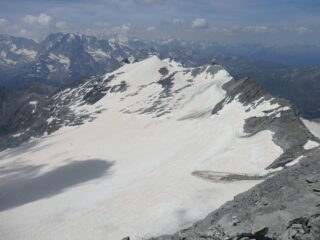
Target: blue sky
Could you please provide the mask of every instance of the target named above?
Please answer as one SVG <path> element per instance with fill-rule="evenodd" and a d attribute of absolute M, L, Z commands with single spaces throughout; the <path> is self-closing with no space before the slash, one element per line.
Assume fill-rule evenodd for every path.
<path fill-rule="evenodd" d="M 320 0 L 0 0 L 0 32 L 34 38 L 42 38 L 51 32 L 77 32 L 104 37 L 113 35 L 136 36 L 144 38 L 180 38 L 188 40 L 203 40 L 238 43 L 243 42 L 251 42 L 275 44 L 298 43 L 308 43 L 313 44 L 319 42 Z"/>

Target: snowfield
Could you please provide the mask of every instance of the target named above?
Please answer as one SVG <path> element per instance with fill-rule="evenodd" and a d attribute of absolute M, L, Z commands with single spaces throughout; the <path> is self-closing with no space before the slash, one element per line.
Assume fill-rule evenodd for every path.
<path fill-rule="evenodd" d="M 312 134 L 318 138 L 320 138 L 320 123 L 318 122 L 312 121 L 305 119 L 301 119 L 305 125 L 310 131 Z"/>
<path fill-rule="evenodd" d="M 207 65 L 199 75 L 194 76 L 179 64 L 169 60 L 160 60 L 156 57 L 151 57 L 143 61 L 126 65 L 104 77 L 116 76 L 111 83 L 115 85 L 125 81 L 128 86 L 126 91 L 109 93 L 93 105 L 74 103 L 72 107 L 76 114 L 95 114 L 95 119 L 79 126 L 66 126 L 48 136 L 33 140 L 17 148 L 0 152 L 0 225 L 1 239 L 11 240 L 102 239 L 114 240 L 129 236 L 134 239 L 138 239 L 163 234 L 172 233 L 197 221 L 236 195 L 249 189 L 261 181 L 240 181 L 228 182 L 210 181 L 192 175 L 196 171 L 209 171 L 229 173 L 261 175 L 268 172 L 264 169 L 283 153 L 282 149 L 273 143 L 271 131 L 263 131 L 248 138 L 243 130 L 245 119 L 254 116 L 265 116 L 264 110 L 277 109 L 277 105 L 266 101 L 247 111 L 247 107 L 236 101 L 226 104 L 217 115 L 211 115 L 211 110 L 225 95 L 222 85 L 232 79 L 226 71 L 221 69 L 213 74 Z M 163 77 L 158 70 L 165 67 L 173 77 L 172 94 L 159 103 L 155 97 L 161 93 L 163 87 L 157 82 Z M 160 108 L 147 114 L 142 111 L 153 106 Z M 77 89 L 68 94 L 78 95 Z"/>

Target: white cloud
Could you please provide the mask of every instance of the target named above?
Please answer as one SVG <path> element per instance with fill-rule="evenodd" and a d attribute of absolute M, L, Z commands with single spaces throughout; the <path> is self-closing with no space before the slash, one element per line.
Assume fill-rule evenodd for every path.
<path fill-rule="evenodd" d="M 146 29 L 146 30 L 150 32 L 150 31 L 154 31 L 155 29 L 155 27 L 151 26 Z"/>
<path fill-rule="evenodd" d="M 27 30 L 21 28 L 19 31 L 19 34 L 22 35 L 27 35 L 28 34 Z"/>
<path fill-rule="evenodd" d="M 162 25 L 167 26 L 181 27 L 186 25 L 186 22 L 183 20 L 179 18 L 173 18 L 175 19 L 171 19 L 163 20 L 161 23 Z"/>
<path fill-rule="evenodd" d="M 115 26 L 108 23 L 102 22 L 97 22 L 93 24 L 91 28 L 88 28 L 83 31 L 84 34 L 96 36 L 101 37 L 115 36 L 113 35 L 120 36 L 126 36 L 133 31 L 130 25 L 128 24 L 119 25 Z"/>
<path fill-rule="evenodd" d="M 68 28 L 68 24 L 64 21 L 60 21 L 56 23 L 54 23 L 54 27 L 57 29 L 62 31 L 67 29 Z"/>
<path fill-rule="evenodd" d="M 96 27 L 109 27 L 112 25 L 110 23 L 106 22 L 95 22 L 93 25 Z"/>
<path fill-rule="evenodd" d="M 227 28 L 213 28 L 215 27 L 208 28 L 205 30 L 209 33 L 222 33 L 230 35 L 247 33 L 250 34 L 263 34 L 282 33 L 286 33 L 291 32 L 300 34 L 311 33 L 313 29 L 310 29 L 307 27 L 302 26 L 298 27 L 287 27 L 281 26 L 283 27 L 273 26 L 248 26 L 234 25 L 234 26 Z"/>
<path fill-rule="evenodd" d="M 8 21 L 7 19 L 1 18 L 0 19 L 0 29 L 1 33 L 5 33 L 10 35 L 14 35 L 24 37 L 31 37 L 32 34 L 25 29 L 18 25 Z"/>
<path fill-rule="evenodd" d="M 126 24 L 120 26 L 116 26 L 111 29 L 112 31 L 112 33 L 117 34 L 125 34 L 130 30 L 130 26 Z"/>
<path fill-rule="evenodd" d="M 162 4 L 166 2 L 166 0 L 134 0 L 135 3 L 142 4 Z"/>
<path fill-rule="evenodd" d="M 174 18 L 172 21 L 172 25 L 177 26 L 181 26 L 185 24 L 186 23 L 182 20 L 178 18 Z"/>
<path fill-rule="evenodd" d="M 26 15 L 21 21 L 29 26 L 24 26 L 30 31 L 37 31 L 42 33 L 42 34 L 46 33 L 45 34 L 49 33 L 53 31 L 59 31 L 64 32 L 71 28 L 70 27 L 68 23 L 64 21 L 55 21 L 52 17 L 45 13 L 42 13 L 38 15 Z"/>
<path fill-rule="evenodd" d="M 202 18 L 198 18 L 196 19 L 192 22 L 192 23 L 191 27 L 194 28 L 206 28 L 208 27 L 208 23 L 207 23 L 206 19 Z"/>
<path fill-rule="evenodd" d="M 211 27 L 206 30 L 206 31 L 210 33 L 217 33 L 222 31 L 223 30 L 215 27 Z"/>
<path fill-rule="evenodd" d="M 8 24 L 8 20 L 4 19 L 5 18 L 0 18 L 0 27 L 6 26 Z"/>
<path fill-rule="evenodd" d="M 34 26 L 49 27 L 51 25 L 52 21 L 52 17 L 44 13 L 42 13 L 38 16 L 31 15 L 27 15 L 23 18 L 23 22 L 32 26 Z"/>
<path fill-rule="evenodd" d="M 7 20 L 3 18 L 0 18 L 0 32 L 3 33 L 10 34 L 13 29 L 12 24 Z"/>
<path fill-rule="evenodd" d="M 261 33 L 273 32 L 274 30 L 273 28 L 265 26 L 246 26 L 241 29 L 245 32 Z"/>
<path fill-rule="evenodd" d="M 312 30 L 308 29 L 310 28 L 304 27 L 300 26 L 302 27 L 298 27 L 294 29 L 294 31 L 300 34 L 302 34 L 312 32 Z"/>

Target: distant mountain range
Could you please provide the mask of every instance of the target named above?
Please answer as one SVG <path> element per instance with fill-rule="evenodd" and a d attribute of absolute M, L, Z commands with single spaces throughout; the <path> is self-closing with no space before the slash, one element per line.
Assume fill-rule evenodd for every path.
<path fill-rule="evenodd" d="M 320 47 L 312 46 L 267 47 L 258 44 L 233 46 L 213 43 L 188 42 L 177 40 L 150 42 L 134 39 L 122 39 L 116 38 L 105 40 L 100 40 L 95 37 L 78 34 L 68 34 L 56 33 L 48 36 L 45 40 L 38 42 L 28 39 L 4 35 L 0 35 L 0 85 L 10 89 L 24 88 L 35 82 L 56 86 L 64 85 L 65 83 L 113 71 L 125 63 L 144 58 L 151 54 L 157 54 L 161 59 L 170 58 L 180 62 L 185 66 L 192 67 L 199 66 L 214 61 L 222 65 L 237 79 L 249 76 L 254 78 L 273 95 L 289 99 L 303 116 L 307 118 L 320 118 L 320 83 Z M 304 66 L 302 65 L 319 65 L 319 66 Z M 287 64 L 297 64 L 296 66 Z"/>
<path fill-rule="evenodd" d="M 119 41 L 109 40 L 99 40 L 94 37 L 90 37 L 82 35 L 56 33 L 58 34 L 50 34 L 44 41 L 37 43 L 31 40 L 4 35 L 0 35 L 0 48 L 1 52 L 0 65 L 0 81 L 2 85 L 11 88 L 23 88 L 27 86 L 32 82 L 38 82 L 45 83 L 50 85 L 59 86 L 71 80 L 78 80 L 82 78 L 103 73 L 108 72 L 120 66 L 121 62 L 128 57 L 136 58 L 142 55 L 138 49 L 133 50 Z"/>

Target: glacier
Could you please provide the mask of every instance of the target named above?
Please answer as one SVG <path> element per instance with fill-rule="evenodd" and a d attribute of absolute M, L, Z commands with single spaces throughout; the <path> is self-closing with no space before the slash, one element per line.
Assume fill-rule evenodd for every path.
<path fill-rule="evenodd" d="M 220 66 L 210 64 L 199 68 L 185 68 L 180 64 L 169 59 L 161 60 L 155 55 L 144 60 L 125 65 L 113 72 L 100 77 L 100 86 L 108 85 L 100 99 L 89 104 L 83 99 L 97 86 L 94 78 L 74 88 L 68 88 L 56 94 L 55 100 L 73 99 L 67 103 L 56 104 L 57 110 L 67 104 L 74 116 L 85 120 L 79 125 L 73 125 L 67 119 L 57 131 L 45 134 L 39 138 L 34 138 L 18 147 L 0 152 L 0 185 L 2 200 L 0 206 L 0 226 L 2 238 L 7 240 L 64 239 L 120 239 L 129 235 L 132 239 L 141 239 L 157 235 L 173 233 L 192 224 L 237 195 L 260 183 L 262 179 L 231 181 L 215 181 L 194 173 L 215 172 L 219 177 L 234 174 L 250 176 L 263 176 L 271 172 L 265 169 L 284 152 L 282 148 L 273 142 L 273 131 L 265 130 L 249 136 L 244 130 L 245 120 L 251 117 L 264 117 L 271 113 L 280 114 L 279 105 L 269 100 L 260 99 L 247 106 L 237 100 L 226 102 L 218 114 L 212 114 L 212 109 L 227 96 L 223 86 L 234 79 Z M 54 113 L 48 120 L 49 125 L 59 118 Z"/>

